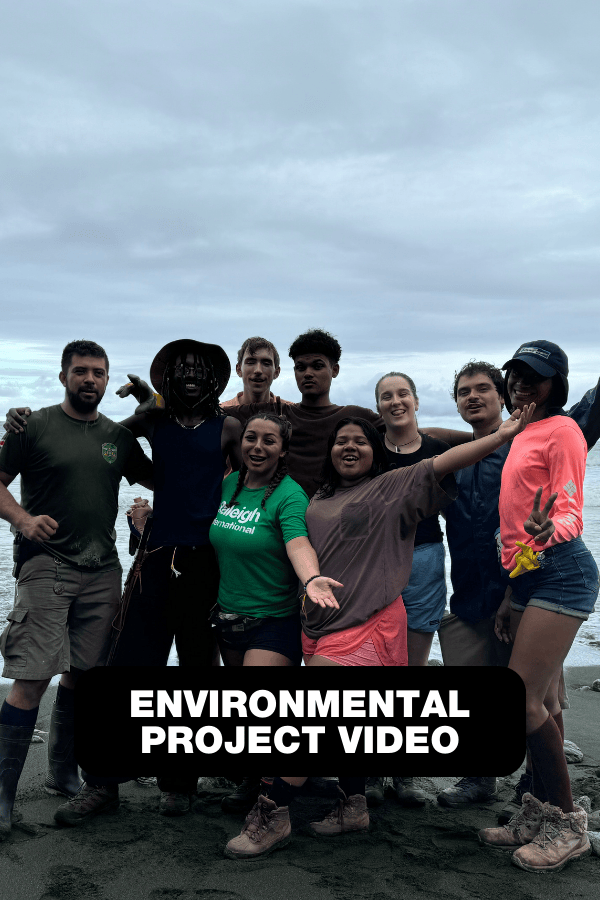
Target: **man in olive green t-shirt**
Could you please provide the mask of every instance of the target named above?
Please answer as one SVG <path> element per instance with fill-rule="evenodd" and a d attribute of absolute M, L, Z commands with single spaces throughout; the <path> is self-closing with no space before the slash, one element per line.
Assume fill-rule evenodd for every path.
<path fill-rule="evenodd" d="M 109 645 L 112 621 L 118 609 L 121 587 L 121 569 L 116 549 L 114 527 L 118 509 L 118 488 L 122 475 L 152 490 L 152 465 L 128 430 L 99 414 L 97 408 L 108 383 L 108 361 L 105 351 L 92 341 L 74 341 L 64 349 L 59 378 L 66 390 L 63 404 L 35 411 L 20 434 L 8 434 L 0 453 L 0 517 L 9 521 L 18 535 L 20 555 L 15 603 L 0 641 L 0 649 L 5 661 L 3 676 L 15 679 L 0 712 L 0 841 L 8 835 L 18 779 L 24 763 L 42 697 L 53 675 L 61 674 L 48 742 L 49 770 L 44 787 L 51 793 L 73 796 L 81 787 L 73 751 L 73 689 L 79 672 L 104 663 Z M 21 477 L 21 506 L 6 489 L 19 473 Z"/>

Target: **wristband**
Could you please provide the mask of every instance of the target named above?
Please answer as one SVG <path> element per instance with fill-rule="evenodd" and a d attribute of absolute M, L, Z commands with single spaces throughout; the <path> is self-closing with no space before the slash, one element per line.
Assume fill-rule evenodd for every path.
<path fill-rule="evenodd" d="M 310 582 L 317 578 L 321 577 L 320 573 L 319 575 L 314 575 L 307 579 L 305 583 L 304 582 L 303 591 L 305 595 L 306 593 L 307 587 Z"/>

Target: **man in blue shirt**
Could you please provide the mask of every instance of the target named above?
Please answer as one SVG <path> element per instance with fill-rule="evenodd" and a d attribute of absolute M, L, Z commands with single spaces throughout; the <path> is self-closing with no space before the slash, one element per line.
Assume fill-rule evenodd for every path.
<path fill-rule="evenodd" d="M 439 632 L 440 643 L 444 664 L 450 666 L 507 666 L 512 647 L 506 631 L 495 632 L 496 617 L 507 593 L 508 581 L 499 563 L 497 544 L 500 525 L 498 507 L 502 469 L 511 445 L 505 445 L 473 466 L 456 473 L 457 497 L 446 513 L 446 533 L 451 559 L 451 576 L 453 591 L 450 601 L 450 613 L 444 616 Z M 453 393 L 459 415 L 473 428 L 473 440 L 495 432 L 501 423 L 504 404 L 503 373 L 490 363 L 471 361 L 455 374 Z M 470 803 L 497 799 L 496 777 L 465 777 L 438 795 L 438 802 L 443 806 L 460 807 Z M 591 450 L 600 435 L 600 393 L 595 386 L 567 412 L 580 426 Z M 517 795 L 531 790 L 531 773 L 526 770 L 517 789 Z"/>

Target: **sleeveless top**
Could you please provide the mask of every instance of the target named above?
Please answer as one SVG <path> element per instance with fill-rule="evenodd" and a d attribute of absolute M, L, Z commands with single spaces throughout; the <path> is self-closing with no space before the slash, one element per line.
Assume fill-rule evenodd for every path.
<path fill-rule="evenodd" d="M 169 546 L 201 546 L 209 544 L 209 528 L 217 513 L 220 501 L 225 462 L 221 448 L 221 439 L 224 417 L 208 419 L 195 429 L 184 429 L 168 416 L 156 421 L 152 444 L 154 468 L 154 518 L 150 540 L 150 547 Z"/>

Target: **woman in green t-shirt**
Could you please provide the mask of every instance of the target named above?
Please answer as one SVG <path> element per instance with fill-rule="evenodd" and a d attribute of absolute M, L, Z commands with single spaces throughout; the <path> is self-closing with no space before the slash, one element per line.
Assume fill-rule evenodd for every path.
<path fill-rule="evenodd" d="M 301 662 L 301 635 L 298 594 L 298 580 L 303 583 L 310 599 L 320 606 L 337 606 L 331 587 L 341 587 L 338 582 L 320 575 L 317 557 L 308 539 L 305 518 L 308 499 L 304 491 L 287 473 L 286 458 L 292 425 L 283 417 L 265 413 L 250 417 L 241 435 L 242 465 L 239 473 L 232 473 L 223 483 L 221 504 L 210 530 L 210 540 L 217 554 L 220 571 L 218 602 L 213 617 L 224 665 L 233 666 L 299 666 Z"/>

